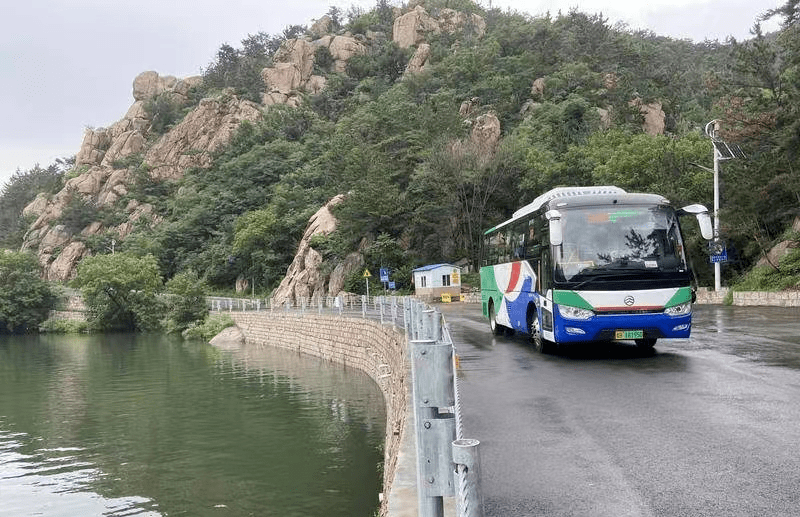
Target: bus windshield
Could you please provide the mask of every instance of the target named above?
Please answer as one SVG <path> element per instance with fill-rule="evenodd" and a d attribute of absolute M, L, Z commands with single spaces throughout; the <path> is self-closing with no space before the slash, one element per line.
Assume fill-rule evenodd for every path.
<path fill-rule="evenodd" d="M 593 278 L 615 276 L 669 273 L 684 273 L 688 270 L 676 215 L 670 206 L 619 205 L 614 207 L 604 206 L 592 206 L 571 208 L 562 210 L 563 243 L 555 253 L 556 278 L 560 281 L 588 281 Z"/>

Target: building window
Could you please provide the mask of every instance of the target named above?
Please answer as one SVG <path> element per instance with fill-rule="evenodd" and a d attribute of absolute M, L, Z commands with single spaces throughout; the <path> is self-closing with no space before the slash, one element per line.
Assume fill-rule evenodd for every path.
<path fill-rule="evenodd" d="M 420 286 L 418 287 L 425 288 L 426 286 L 426 277 L 427 276 L 424 275 L 420 276 Z"/>
<path fill-rule="evenodd" d="M 450 275 L 442 275 L 442 286 L 446 287 L 451 285 L 451 279 Z"/>

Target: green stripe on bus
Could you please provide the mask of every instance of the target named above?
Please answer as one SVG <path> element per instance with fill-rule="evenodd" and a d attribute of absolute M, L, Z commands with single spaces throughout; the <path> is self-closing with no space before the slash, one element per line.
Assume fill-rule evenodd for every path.
<path fill-rule="evenodd" d="M 665 304 L 665 308 L 671 307 L 685 303 L 690 302 L 692 298 L 692 294 L 691 287 L 680 287 L 676 292 L 670 300 Z"/>
<path fill-rule="evenodd" d="M 577 293 L 573 291 L 557 290 L 553 290 L 553 302 L 557 304 L 561 304 L 574 307 L 592 310 L 595 308 Z"/>

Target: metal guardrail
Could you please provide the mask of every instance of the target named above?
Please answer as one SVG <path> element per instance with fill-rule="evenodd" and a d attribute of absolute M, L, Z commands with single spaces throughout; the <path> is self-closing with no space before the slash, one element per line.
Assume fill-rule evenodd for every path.
<path fill-rule="evenodd" d="M 243 311 L 280 311 L 304 314 L 329 314 L 378 320 L 383 324 L 389 323 L 405 331 L 411 359 L 413 400 L 417 459 L 417 482 L 419 517 L 444 517 L 444 497 L 455 497 L 458 517 L 483 517 L 483 506 L 480 485 L 480 460 L 478 450 L 479 440 L 464 438 L 457 375 L 457 356 L 448 326 L 440 312 L 413 297 L 367 296 L 349 295 L 348 296 L 302 299 L 293 304 L 277 304 L 268 299 L 244 299 L 217 297 L 207 297 L 207 304 L 212 311 L 224 312 Z"/>

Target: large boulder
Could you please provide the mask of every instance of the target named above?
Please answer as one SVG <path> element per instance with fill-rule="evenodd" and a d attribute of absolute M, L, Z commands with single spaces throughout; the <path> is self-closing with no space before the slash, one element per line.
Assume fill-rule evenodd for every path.
<path fill-rule="evenodd" d="M 310 77 L 313 70 L 314 60 L 314 56 L 317 49 L 316 45 L 304 39 L 299 38 L 285 40 L 276 52 L 273 58 L 276 65 L 285 64 L 291 64 L 295 66 L 299 73 L 300 82 L 306 81 Z"/>
<path fill-rule="evenodd" d="M 172 76 L 160 76 L 156 71 L 147 71 L 140 74 L 134 79 L 133 86 L 133 96 L 136 101 L 149 99 L 173 88 L 178 83 L 178 79 Z"/>
<path fill-rule="evenodd" d="M 495 113 L 490 112 L 481 115 L 477 117 L 473 126 L 470 139 L 474 147 L 480 150 L 481 155 L 493 155 L 499 144 L 501 133 L 501 125 L 499 120 Z"/>
<path fill-rule="evenodd" d="M 407 48 L 425 42 L 429 36 L 441 33 L 454 34 L 460 32 L 479 38 L 485 34 L 486 22 L 482 17 L 476 14 L 470 14 L 448 8 L 439 9 L 436 17 L 430 15 L 422 5 L 415 5 L 412 10 L 395 18 L 393 26 L 393 41 L 401 48 Z"/>
<path fill-rule="evenodd" d="M 90 253 L 83 242 L 79 241 L 71 241 L 49 265 L 46 270 L 46 279 L 52 281 L 58 281 L 62 282 L 74 278 L 76 272 L 75 267 L 80 260 Z"/>
<path fill-rule="evenodd" d="M 123 133 L 113 140 L 112 144 L 106 152 L 104 157 L 100 165 L 110 167 L 114 166 L 116 162 L 134 154 L 139 153 L 143 150 L 145 142 L 144 135 L 138 130 L 130 130 Z"/>
<path fill-rule="evenodd" d="M 786 240 L 780 242 L 776 245 L 763 257 L 757 262 L 757 267 L 764 267 L 766 266 L 777 267 L 784 258 L 798 247 L 798 244 L 796 240 Z M 792 227 L 792 231 L 796 233 L 800 233 L 800 217 L 796 217 L 793 222 Z"/>
<path fill-rule="evenodd" d="M 333 21 L 331 17 L 326 14 L 319 19 L 314 22 L 309 30 L 309 32 L 313 37 L 318 38 L 323 36 L 331 32 L 333 28 Z"/>
<path fill-rule="evenodd" d="M 302 69 L 298 64 L 289 62 L 283 63 L 276 63 L 272 66 L 263 69 L 261 75 L 269 94 L 275 93 L 279 93 L 287 96 L 295 90 L 299 89 L 304 83 Z"/>
<path fill-rule="evenodd" d="M 480 38 L 485 34 L 486 26 L 485 20 L 480 16 L 476 14 L 471 14 L 448 8 L 440 9 L 437 19 L 441 31 L 446 33 L 453 34 L 460 31 L 470 30 L 472 34 Z"/>
<path fill-rule="evenodd" d="M 48 200 L 48 196 L 43 193 L 39 193 L 33 201 L 32 201 L 23 209 L 22 214 L 25 217 L 38 217 L 44 212 L 47 207 Z"/>
<path fill-rule="evenodd" d="M 273 58 L 273 65 L 262 70 L 261 75 L 265 85 L 265 90 L 262 96 L 262 103 L 266 106 L 277 104 L 284 104 L 298 107 L 302 102 L 302 93 L 319 94 L 325 86 L 325 77 L 313 75 L 316 53 L 319 48 L 327 48 L 333 59 L 333 72 L 340 73 L 345 71 L 348 60 L 354 56 L 366 53 L 366 45 L 356 37 L 348 34 L 335 36 L 327 34 L 311 42 L 302 38 L 285 40 Z"/>
<path fill-rule="evenodd" d="M 413 10 L 400 16 L 394 20 L 393 29 L 393 41 L 401 48 L 407 48 L 425 41 L 428 34 L 438 34 L 441 30 L 437 21 L 428 14 L 424 7 L 417 5 Z"/>
<path fill-rule="evenodd" d="M 366 53 L 366 46 L 355 37 L 343 35 L 344 36 L 335 36 L 332 40 L 328 48 L 334 60 L 334 72 L 340 73 L 345 71 L 348 60 L 357 55 L 362 55 Z"/>
<path fill-rule="evenodd" d="M 344 195 L 337 195 L 316 212 L 310 219 L 294 259 L 281 283 L 273 295 L 273 304 L 298 304 L 301 299 L 316 299 L 321 297 L 338 295 L 342 291 L 346 277 L 363 264 L 363 259 L 359 254 L 351 255 L 334 269 L 334 273 L 330 275 L 323 274 L 320 267 L 323 260 L 321 254 L 310 246 L 311 238 L 317 235 L 328 235 L 336 229 L 337 222 L 330 209 L 344 200 Z"/>
<path fill-rule="evenodd" d="M 431 53 L 431 48 L 429 44 L 425 43 L 420 43 L 415 52 L 407 65 L 404 74 L 417 74 L 423 71 Z"/>

